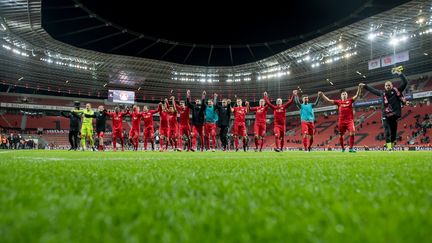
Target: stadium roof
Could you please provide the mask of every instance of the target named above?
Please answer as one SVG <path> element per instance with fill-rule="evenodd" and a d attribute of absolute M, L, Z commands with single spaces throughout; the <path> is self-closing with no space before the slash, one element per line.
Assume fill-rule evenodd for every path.
<path fill-rule="evenodd" d="M 206 1 L 206 5 L 185 1 L 172 1 L 168 3 L 162 1 L 146 2 L 143 7 L 142 2 L 130 0 L 122 1 L 114 0 L 61 0 L 51 1 L 43 0 L 42 5 L 42 25 L 53 38 L 78 47 L 109 53 L 147 58 L 184 64 L 208 66 L 230 66 L 244 64 L 268 57 L 316 37 L 392 8 L 408 1 L 404 0 L 385 1 L 381 0 L 329 0 L 293 1 L 284 8 L 279 1 L 267 1 L 259 4 L 235 5 L 228 1 Z"/>
<path fill-rule="evenodd" d="M 389 78 L 389 68 L 368 69 L 368 60 L 408 50 L 410 61 L 404 64 L 409 73 L 418 73 L 428 71 L 432 69 L 431 52 L 431 1 L 414 0 L 392 9 L 327 33 L 265 58 L 239 65 L 225 66 L 188 65 L 151 59 L 103 53 L 76 47 L 54 39 L 42 26 L 42 6 L 40 0 L 0 0 L 0 47 L 0 77 L 3 83 L 8 85 L 51 90 L 60 93 L 75 93 L 105 96 L 108 88 L 136 90 L 140 99 L 157 99 L 167 96 L 167 92 L 172 89 L 178 96 L 183 95 L 185 89 L 191 89 L 194 95 L 206 89 L 232 97 L 236 94 L 249 99 L 258 99 L 265 89 L 275 96 L 287 97 L 293 89 L 300 87 L 306 92 L 312 92 L 347 87 L 364 80 L 370 82 Z"/>

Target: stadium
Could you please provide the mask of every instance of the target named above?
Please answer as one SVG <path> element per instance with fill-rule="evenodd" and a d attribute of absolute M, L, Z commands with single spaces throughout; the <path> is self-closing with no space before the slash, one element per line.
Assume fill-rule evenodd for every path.
<path fill-rule="evenodd" d="M 132 1 L 46 0 L 0 0 L 0 242 L 375 242 L 430 242 L 432 223 L 432 104 L 432 1 L 421 0 L 316 1 L 293 3 L 288 10 L 273 2 L 238 7 L 228 2 L 209 3 L 211 7 L 189 2 L 140 4 Z"/>

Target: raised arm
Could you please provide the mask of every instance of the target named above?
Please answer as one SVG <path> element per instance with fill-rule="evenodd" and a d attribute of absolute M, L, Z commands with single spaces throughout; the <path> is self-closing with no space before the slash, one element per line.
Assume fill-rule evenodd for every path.
<path fill-rule="evenodd" d="M 220 105 L 218 105 L 217 100 L 218 94 L 216 93 L 214 93 L 214 97 L 213 101 L 214 103 L 215 109 L 220 109 Z"/>
<path fill-rule="evenodd" d="M 328 98 L 324 93 L 320 91 L 319 93 L 318 91 L 318 95 L 322 97 L 324 101 L 334 104 L 334 100 Z M 354 97 L 353 98 L 354 100 Z"/>
<path fill-rule="evenodd" d="M 176 104 L 174 96 L 173 96 L 171 97 L 170 97 L 173 108 L 175 113 L 179 110 L 181 109 L 177 109 L 180 108 L 182 108 L 178 106 L 178 108 L 177 107 L 177 104 Z"/>
<path fill-rule="evenodd" d="M 295 95 L 294 99 L 295 101 L 296 106 L 300 109 L 301 107 L 301 105 L 298 95 Z"/>
<path fill-rule="evenodd" d="M 154 114 L 158 113 L 159 111 L 159 109 L 154 109 L 156 110 L 149 110 L 149 113 L 153 115 Z"/>
<path fill-rule="evenodd" d="M 163 111 L 163 104 L 160 102 L 158 106 L 157 112 L 159 112 L 159 113 Z"/>
<path fill-rule="evenodd" d="M 202 102 L 201 103 L 200 112 L 204 112 L 207 106 L 205 100 L 206 95 L 206 91 L 203 91 L 201 98 Z"/>
<path fill-rule="evenodd" d="M 277 106 L 272 104 L 269 99 L 268 96 L 267 92 L 264 92 L 264 100 L 265 100 L 267 105 L 271 107 L 272 109 L 276 109 L 277 107 Z"/>
<path fill-rule="evenodd" d="M 315 101 L 312 105 L 314 107 L 315 107 L 319 104 L 320 100 L 320 96 L 318 94 L 317 97 Z"/>
<path fill-rule="evenodd" d="M 184 110 L 183 109 L 181 106 L 176 103 L 175 98 L 173 101 L 173 105 L 175 109 L 175 110 L 180 111 Z"/>
<path fill-rule="evenodd" d="M 380 96 L 382 95 L 382 92 L 377 89 L 374 88 L 363 83 L 358 84 L 362 87 L 363 87 L 370 92 L 375 95 Z"/>
<path fill-rule="evenodd" d="M 286 109 L 289 105 L 293 103 L 294 95 L 292 95 L 288 101 L 286 101 L 288 102 L 284 104 L 283 107 Z"/>
<path fill-rule="evenodd" d="M 352 97 L 353 102 L 354 101 L 360 97 L 361 97 L 362 89 L 362 88 L 359 84 L 356 95 Z"/>
<path fill-rule="evenodd" d="M 406 88 L 408 84 L 408 81 L 405 75 L 401 72 L 402 73 L 398 74 L 401 80 L 401 83 L 398 89 L 401 92 L 403 92 Z"/>
<path fill-rule="evenodd" d="M 114 113 L 112 112 L 104 111 L 104 114 L 110 117 L 113 117 Z"/>
<path fill-rule="evenodd" d="M 257 111 L 258 110 L 258 106 L 254 107 L 249 107 L 251 106 L 248 107 L 249 111 Z"/>
<path fill-rule="evenodd" d="M 190 109 L 194 109 L 195 107 L 195 105 L 190 102 L 190 90 L 187 90 L 186 95 L 186 106 L 190 108 Z"/>
<path fill-rule="evenodd" d="M 67 114 L 63 111 L 60 112 L 61 116 L 68 118 L 70 118 L 72 113 L 71 114 Z"/>

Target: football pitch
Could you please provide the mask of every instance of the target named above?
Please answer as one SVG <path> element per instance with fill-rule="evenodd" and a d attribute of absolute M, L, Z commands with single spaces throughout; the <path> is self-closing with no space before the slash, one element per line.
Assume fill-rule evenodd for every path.
<path fill-rule="evenodd" d="M 6 151 L 0 151 L 0 242 L 7 242 L 430 242 L 432 235 L 432 152 L 359 152 L 355 154 L 336 152 L 285 152 L 281 153 L 207 152 L 186 153 L 130 152 Z"/>

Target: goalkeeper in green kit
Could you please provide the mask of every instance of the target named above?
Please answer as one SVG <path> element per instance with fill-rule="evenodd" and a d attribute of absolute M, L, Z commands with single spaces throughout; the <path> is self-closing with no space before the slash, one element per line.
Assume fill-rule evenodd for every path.
<path fill-rule="evenodd" d="M 82 151 L 86 151 L 86 139 L 90 140 L 90 145 L 93 151 L 95 151 L 94 145 L 93 132 L 93 118 L 88 116 L 93 116 L 94 112 L 91 108 L 91 104 L 87 102 L 85 110 L 80 110 L 79 113 L 81 113 L 82 117 L 81 138 L 81 146 Z"/>

